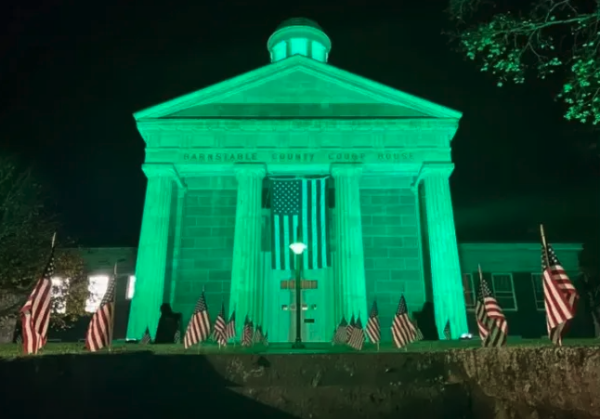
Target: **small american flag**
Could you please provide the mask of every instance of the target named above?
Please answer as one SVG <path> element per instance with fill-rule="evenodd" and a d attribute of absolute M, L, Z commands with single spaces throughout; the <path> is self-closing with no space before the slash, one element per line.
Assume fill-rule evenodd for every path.
<path fill-rule="evenodd" d="M 501 308 L 497 302 L 483 277 L 480 277 L 480 291 L 475 308 L 475 313 L 480 337 L 482 341 L 482 346 L 487 347 L 502 347 L 506 342 L 508 331 L 506 319 Z"/>
<path fill-rule="evenodd" d="M 231 315 L 229 321 L 227 322 L 226 329 L 226 340 L 228 341 L 236 337 L 236 315 L 235 310 L 234 310 Z"/>
<path fill-rule="evenodd" d="M 175 332 L 174 339 L 174 343 L 177 344 L 181 343 L 181 334 L 180 330 L 178 330 Z"/>
<path fill-rule="evenodd" d="M 332 340 L 332 344 L 345 344 L 347 341 L 347 335 L 348 337 L 347 330 L 348 324 L 345 318 L 346 317 L 343 317 L 340 323 L 337 327 L 334 332 L 334 335 Z"/>
<path fill-rule="evenodd" d="M 216 319 L 214 327 L 214 332 L 216 340 L 219 345 L 226 345 L 228 340 L 226 330 L 227 326 L 225 322 L 224 315 L 225 311 L 224 302 L 222 302 L 221 308 Z"/>
<path fill-rule="evenodd" d="M 418 341 L 422 341 L 424 338 L 424 336 L 422 332 L 419 327 L 415 324 L 415 331 L 416 329 L 414 341 L 416 342 Z"/>
<path fill-rule="evenodd" d="M 443 333 L 446 340 L 451 340 L 451 330 L 450 321 L 448 320 L 444 328 Z"/>
<path fill-rule="evenodd" d="M 268 332 L 269 331 L 265 332 L 263 339 L 263 342 L 262 343 L 266 346 L 268 346 L 269 345 Z"/>
<path fill-rule="evenodd" d="M 210 322 L 207 305 L 204 291 L 203 291 L 198 301 L 191 318 L 184 336 L 184 346 L 186 349 L 200 342 L 207 340 L 210 335 Z"/>
<path fill-rule="evenodd" d="M 354 326 L 348 341 L 348 345 L 354 349 L 358 350 L 362 350 L 365 339 L 365 334 L 363 328 L 362 323 L 359 316 Z"/>
<path fill-rule="evenodd" d="M 139 344 L 144 345 L 146 345 L 150 343 L 151 342 L 151 338 L 149 330 L 149 328 L 147 327 L 144 334 L 139 342 Z"/>
<path fill-rule="evenodd" d="M 51 294 L 52 286 L 51 279 L 54 275 L 54 239 L 50 255 L 42 275 L 20 311 L 22 326 L 22 339 L 23 349 L 25 354 L 37 354 L 39 350 L 43 348 L 47 340 L 47 332 L 49 323 L 51 307 Z"/>
<path fill-rule="evenodd" d="M 413 324 L 408 317 L 408 311 L 404 295 L 400 299 L 396 313 L 394 317 L 391 329 L 394 343 L 397 348 L 401 348 L 404 347 L 415 340 L 416 334 L 416 330 Z"/>
<path fill-rule="evenodd" d="M 380 342 L 380 338 L 381 334 L 380 325 L 378 314 L 378 309 L 376 301 L 374 301 L 368 318 L 366 329 L 367 334 L 371 343 L 376 343 Z"/>
<path fill-rule="evenodd" d="M 85 339 L 85 346 L 90 352 L 95 352 L 105 347 L 110 347 L 112 343 L 114 320 L 116 277 L 110 280 L 107 290 L 100 303 L 99 307 L 92 317 L 89 324 Z"/>
<path fill-rule="evenodd" d="M 307 244 L 307 250 L 302 254 L 303 266 L 309 269 L 322 269 L 329 266 L 329 258 L 327 241 L 327 177 L 322 178 L 290 179 L 272 179 L 272 220 L 273 224 L 271 241 L 272 245 L 272 268 L 278 270 L 287 270 L 294 269 L 295 258 L 293 253 L 289 251 L 289 245 L 298 240 L 299 226 L 303 242 Z"/>
<path fill-rule="evenodd" d="M 350 322 L 346 327 L 346 337 L 345 342 L 346 344 L 349 340 L 354 328 L 355 328 L 355 323 L 356 325 L 354 314 L 353 314 L 351 318 Z"/>
<path fill-rule="evenodd" d="M 562 340 L 566 327 L 575 314 L 576 310 L 576 304 L 579 297 L 576 290 L 558 259 L 553 249 L 550 245 L 546 246 L 542 245 L 542 259 L 543 281 L 544 300 L 546 313 L 547 327 L 550 340 L 557 345 L 562 345 Z"/>
<path fill-rule="evenodd" d="M 262 330 L 262 326 L 256 325 L 253 338 L 253 344 L 259 344 L 263 343 L 263 340 L 264 338 Z"/>
<path fill-rule="evenodd" d="M 246 316 L 243 327 L 241 345 L 244 346 L 248 347 L 252 345 L 253 341 L 253 324 L 250 320 L 247 314 Z"/>

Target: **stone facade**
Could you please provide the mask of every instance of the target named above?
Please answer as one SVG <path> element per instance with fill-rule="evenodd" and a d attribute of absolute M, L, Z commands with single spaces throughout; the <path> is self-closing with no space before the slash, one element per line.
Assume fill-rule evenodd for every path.
<path fill-rule="evenodd" d="M 450 143 L 458 127 L 461 113 L 398 91 L 326 64 L 330 46 L 329 39 L 320 29 L 295 22 L 277 29 L 270 42 L 271 64 L 191 94 L 136 113 L 137 128 L 146 142 L 146 159 L 143 169 L 149 179 L 136 270 L 138 292 L 132 303 L 128 335 L 133 338 L 157 326 L 158 317 L 153 308 L 168 300 L 185 315 L 192 310 L 199 293 L 204 289 L 214 317 L 222 299 L 229 313 L 236 309 L 240 331 L 244 315 L 268 329 L 270 321 L 281 325 L 280 316 L 290 316 L 293 304 L 285 314 L 281 312 L 288 303 L 279 286 L 280 280 L 289 279 L 293 272 L 270 272 L 265 248 L 263 190 L 271 177 L 331 176 L 335 206 L 330 209 L 331 268 L 306 273 L 319 281 L 318 291 L 306 291 L 306 304 L 321 310 L 303 314 L 308 324 L 306 334 L 324 342 L 342 316 L 360 315 L 365 325 L 372 300 L 377 299 L 382 321 L 390 321 L 400 295 L 404 294 L 411 311 L 419 310 L 427 299 L 434 302 L 438 334 L 448 320 L 452 323 L 452 335 L 457 338 L 467 327 L 449 184 L 452 168 Z M 420 187 L 428 199 L 425 209 L 419 204 L 415 192 Z M 279 327 L 278 339 L 287 339 L 287 333 Z M 424 247 L 422 235 L 433 237 Z"/>

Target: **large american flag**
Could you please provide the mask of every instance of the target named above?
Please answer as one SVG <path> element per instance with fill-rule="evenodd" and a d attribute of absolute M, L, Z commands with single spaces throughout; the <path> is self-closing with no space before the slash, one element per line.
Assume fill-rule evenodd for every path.
<path fill-rule="evenodd" d="M 376 343 L 380 342 L 381 333 L 380 328 L 380 323 L 378 313 L 378 309 L 376 301 L 374 301 L 368 318 L 366 329 L 367 334 L 371 343 Z"/>
<path fill-rule="evenodd" d="M 210 335 L 210 320 L 204 291 L 203 291 L 198 301 L 191 318 L 184 336 L 184 346 L 186 349 L 200 342 L 207 340 Z"/>
<path fill-rule="evenodd" d="M 226 330 L 227 326 L 225 322 L 224 315 L 225 311 L 224 302 L 222 302 L 221 308 L 216 319 L 214 327 L 214 332 L 216 340 L 219 345 L 226 345 L 228 340 L 227 336 L 227 332 Z"/>
<path fill-rule="evenodd" d="M 232 313 L 226 326 L 226 340 L 228 341 L 236 337 L 236 314 L 235 309 Z"/>
<path fill-rule="evenodd" d="M 579 297 L 577 292 L 559 261 L 553 249 L 550 245 L 542 245 L 542 262 L 544 299 L 546 314 L 548 334 L 552 342 L 557 345 L 562 345 L 562 338 L 569 321 L 574 317 L 576 309 L 576 304 Z"/>
<path fill-rule="evenodd" d="M 51 279 L 54 275 L 54 243 L 51 249 L 50 256 L 42 275 L 20 311 L 22 326 L 22 339 L 23 349 L 25 354 L 37 354 L 40 349 L 46 344 L 47 338 L 47 333 L 50 317 L 52 292 L 52 284 Z"/>
<path fill-rule="evenodd" d="M 332 341 L 332 344 L 345 344 L 347 341 L 347 330 L 348 324 L 345 318 L 346 317 L 342 317 L 340 324 L 336 327 Z"/>
<path fill-rule="evenodd" d="M 475 309 L 476 320 L 478 325 L 479 333 L 482 342 L 482 346 L 487 347 L 498 347 L 503 346 L 506 342 L 508 331 L 507 322 L 502 310 L 497 301 L 494 297 L 485 279 L 481 276 L 480 281 L 480 291 L 476 302 Z"/>
<path fill-rule="evenodd" d="M 365 334 L 363 328 L 362 323 L 359 316 L 356 321 L 348 340 L 348 345 L 354 349 L 358 350 L 362 350 L 365 339 Z"/>
<path fill-rule="evenodd" d="M 402 348 L 415 340 L 416 336 L 416 330 L 408 315 L 408 311 L 404 295 L 400 299 L 396 313 L 393 319 L 392 328 L 391 326 L 393 340 L 397 348 Z"/>
<path fill-rule="evenodd" d="M 278 270 L 285 270 L 294 269 L 294 256 L 288 246 L 298 240 L 299 229 L 303 243 L 307 244 L 307 249 L 302 255 L 304 267 L 308 269 L 321 269 L 329 266 L 327 216 L 327 177 L 323 178 L 289 179 L 272 179 L 272 239 L 272 268 Z"/>
<path fill-rule="evenodd" d="M 96 312 L 92 315 L 85 338 L 85 346 L 89 351 L 94 352 L 106 347 L 110 347 L 112 342 L 114 321 L 115 300 L 116 278 L 112 278 Z"/>

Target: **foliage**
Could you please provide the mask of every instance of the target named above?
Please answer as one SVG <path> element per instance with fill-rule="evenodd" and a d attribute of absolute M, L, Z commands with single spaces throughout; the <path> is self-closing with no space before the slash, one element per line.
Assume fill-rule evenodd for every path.
<path fill-rule="evenodd" d="M 565 119 L 588 124 L 600 124 L 600 11 L 598 2 L 583 2 L 576 6 L 576 0 L 537 0 L 530 9 L 523 11 L 508 7 L 499 11 L 497 4 L 490 4 L 480 0 L 450 0 L 449 12 L 458 27 L 451 34 L 461 52 L 470 60 L 477 61 L 482 71 L 492 73 L 496 78 L 499 87 L 508 82 L 522 84 L 531 74 L 543 79 L 557 76 L 561 84 L 556 98 L 566 103 Z"/>
<path fill-rule="evenodd" d="M 48 260 L 52 237 L 59 227 L 55 217 L 49 209 L 41 187 L 35 177 L 31 168 L 21 166 L 15 157 L 0 156 L 0 317 L 11 316 L 16 314 L 39 278 Z M 61 316 L 52 316 L 52 326 L 64 327 L 66 319 L 74 319 L 84 308 L 80 300 L 87 298 L 87 287 L 84 275 L 83 261 L 77 252 L 57 252 L 55 260 L 57 275 L 69 278 L 69 290 L 53 302 L 56 308 L 66 303 L 67 313 Z M 66 242 L 59 239 L 59 245 Z"/>

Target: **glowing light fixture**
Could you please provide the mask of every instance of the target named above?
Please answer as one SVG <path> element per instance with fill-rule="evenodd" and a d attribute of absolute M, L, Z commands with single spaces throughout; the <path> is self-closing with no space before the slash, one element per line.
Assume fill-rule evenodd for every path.
<path fill-rule="evenodd" d="M 290 246 L 289 246 L 293 253 L 297 255 L 301 255 L 307 248 L 307 245 L 301 242 L 297 242 L 290 244 Z"/>

